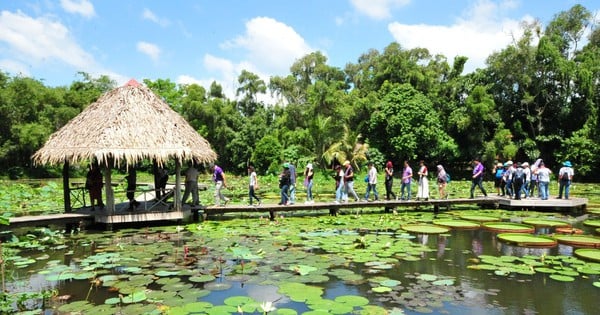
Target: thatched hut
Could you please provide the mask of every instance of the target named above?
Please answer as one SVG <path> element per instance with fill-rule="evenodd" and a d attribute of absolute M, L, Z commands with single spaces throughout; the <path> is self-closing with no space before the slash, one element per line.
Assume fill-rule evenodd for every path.
<path fill-rule="evenodd" d="M 176 161 L 176 187 L 180 186 L 180 166 L 185 161 L 193 161 L 197 163 L 210 163 L 218 158 L 208 142 L 193 129 L 185 119 L 169 107 L 167 103 L 148 88 L 131 79 L 126 85 L 117 88 L 103 95 L 60 129 L 51 135 L 45 145 L 32 156 L 33 162 L 38 165 L 49 164 L 54 166 L 64 162 L 63 180 L 65 184 L 65 199 L 69 199 L 68 164 L 84 163 L 96 160 L 105 170 L 106 205 L 109 213 L 114 212 L 114 196 L 112 192 L 110 180 L 110 168 L 124 165 L 128 167 L 146 159 L 152 160 L 161 165 L 172 159 Z M 179 197 L 179 189 L 175 189 L 175 209 L 181 211 L 181 201 Z M 68 212 L 70 207 L 65 201 L 65 207 Z"/>

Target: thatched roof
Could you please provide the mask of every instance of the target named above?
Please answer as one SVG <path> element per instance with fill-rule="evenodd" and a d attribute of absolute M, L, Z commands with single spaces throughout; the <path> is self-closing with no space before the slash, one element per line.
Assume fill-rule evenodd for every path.
<path fill-rule="evenodd" d="M 200 163 L 214 162 L 217 156 L 208 142 L 193 129 L 185 119 L 169 107 L 167 103 L 149 89 L 133 80 L 132 81 L 103 95 L 60 129 L 51 135 L 45 145 L 32 156 L 34 164 L 60 164 L 65 162 L 74 163 L 89 161 L 95 158 L 103 165 L 112 160 L 115 165 L 125 164 L 132 165 L 144 159 L 155 159 L 160 165 L 173 158 L 180 161 L 193 160 Z"/>

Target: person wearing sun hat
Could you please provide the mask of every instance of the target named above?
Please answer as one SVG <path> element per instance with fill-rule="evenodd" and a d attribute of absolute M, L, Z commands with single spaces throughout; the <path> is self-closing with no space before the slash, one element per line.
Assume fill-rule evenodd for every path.
<path fill-rule="evenodd" d="M 567 160 L 567 161 L 563 162 L 563 167 L 559 171 L 559 194 L 558 199 L 562 199 L 564 189 L 564 193 L 565 199 L 569 199 L 570 187 L 572 179 L 574 173 L 571 162 Z"/>

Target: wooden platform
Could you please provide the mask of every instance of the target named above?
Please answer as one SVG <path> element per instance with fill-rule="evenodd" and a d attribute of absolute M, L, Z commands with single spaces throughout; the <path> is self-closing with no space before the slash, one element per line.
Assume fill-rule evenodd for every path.
<path fill-rule="evenodd" d="M 220 214 L 241 212 L 254 213 L 267 213 L 273 218 L 275 212 L 292 211 L 316 211 L 325 210 L 335 216 L 340 210 L 349 209 L 376 208 L 384 209 L 413 208 L 413 209 L 428 208 L 447 210 L 457 205 L 475 205 L 484 207 L 527 210 L 537 210 L 568 211 L 579 210 L 584 213 L 589 199 L 581 198 L 542 200 L 538 198 L 532 198 L 517 200 L 501 197 L 492 196 L 472 199 L 439 199 L 400 201 L 375 201 L 367 202 L 363 201 L 343 203 L 327 202 L 319 202 L 311 204 L 299 203 L 292 205 L 263 204 L 259 206 L 237 205 L 198 207 L 193 208 L 188 205 L 184 205 L 183 211 L 172 211 L 170 203 L 150 201 L 142 201 L 135 211 L 128 211 L 128 203 L 120 203 L 116 205 L 114 214 L 110 215 L 103 208 L 92 211 L 90 207 L 81 208 L 72 213 L 26 216 L 10 218 L 10 226 L 0 226 L 0 230 L 23 226 L 42 226 L 50 224 L 59 224 L 78 223 L 85 221 L 107 224 L 116 224 L 158 221 L 183 220 L 191 217 L 197 220 L 199 211 L 203 211 L 203 217 Z"/>
<path fill-rule="evenodd" d="M 236 212 L 245 212 L 268 213 L 272 220 L 275 212 L 290 211 L 300 211 L 327 210 L 331 215 L 335 215 L 344 209 L 378 208 L 382 209 L 411 208 L 432 208 L 436 211 L 440 209 L 450 209 L 455 205 L 475 205 L 487 207 L 498 208 L 499 204 L 497 198 L 489 197 L 483 197 L 472 199 L 441 199 L 413 200 L 405 201 L 399 200 L 362 201 L 337 203 L 335 202 L 319 202 L 311 204 L 299 203 L 291 205 L 287 205 L 265 204 L 252 206 L 244 205 L 209 206 L 204 209 L 204 217 L 205 219 L 212 215 Z"/>
<path fill-rule="evenodd" d="M 94 217 L 88 214 L 80 213 L 63 213 L 61 214 L 55 214 L 39 215 L 27 216 L 11 217 L 9 220 L 10 224 L 8 226 L 4 225 L 0 225 L 0 229 L 6 229 L 22 227 L 27 226 L 43 226 L 51 224 L 66 224 L 73 223 L 78 224 L 82 221 L 92 221 Z"/>
<path fill-rule="evenodd" d="M 547 200 L 542 200 L 539 198 L 530 198 L 517 200 L 501 197 L 496 197 L 501 208 L 515 209 L 543 210 L 548 209 L 557 211 L 572 210 L 580 210 L 584 212 L 588 202 L 588 198 L 579 198 L 561 199 L 551 198 Z"/>

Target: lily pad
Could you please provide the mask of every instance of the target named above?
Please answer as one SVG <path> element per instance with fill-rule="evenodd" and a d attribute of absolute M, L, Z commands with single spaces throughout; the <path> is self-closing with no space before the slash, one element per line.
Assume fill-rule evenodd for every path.
<path fill-rule="evenodd" d="M 355 307 L 362 306 L 369 304 L 369 300 L 366 298 L 361 296 L 351 295 L 342 295 L 344 296 L 339 296 L 335 298 L 335 302 L 341 303 Z"/>
<path fill-rule="evenodd" d="M 584 259 L 593 261 L 598 262 L 600 262 L 600 249 L 589 249 L 585 248 L 587 249 L 578 249 L 574 251 L 574 254 L 578 257 Z"/>
<path fill-rule="evenodd" d="M 205 275 L 203 275 L 193 276 L 189 278 L 189 281 L 194 282 L 209 282 L 215 280 L 215 278 L 213 275 L 207 274 Z"/>
<path fill-rule="evenodd" d="M 581 229 L 576 228 L 572 227 L 557 227 L 555 230 L 556 233 L 563 234 L 571 234 L 571 235 L 575 234 L 580 235 L 578 234 L 583 234 L 583 230 Z"/>
<path fill-rule="evenodd" d="M 558 220 L 547 219 L 543 219 L 532 218 L 523 220 L 523 223 L 537 227 L 568 227 L 571 225 L 567 222 Z"/>
<path fill-rule="evenodd" d="M 474 221 L 479 222 L 483 222 L 500 221 L 501 219 L 502 218 L 492 216 L 484 215 L 469 214 L 465 215 L 461 215 L 460 218 L 466 220 Z"/>
<path fill-rule="evenodd" d="M 376 293 L 384 293 L 391 292 L 392 290 L 392 289 L 388 287 L 380 286 L 381 287 L 376 287 L 372 288 L 372 291 Z"/>
<path fill-rule="evenodd" d="M 600 281 L 595 281 L 597 282 L 593 282 L 593 286 L 600 288 Z"/>
<path fill-rule="evenodd" d="M 584 221 L 583 220 L 583 225 L 587 226 L 596 227 L 600 228 L 600 219 L 589 219 Z"/>
<path fill-rule="evenodd" d="M 552 247 L 557 245 L 557 241 L 550 237 L 541 236 L 523 233 L 502 233 L 497 235 L 497 238 L 502 241 L 519 246 L 524 247 Z"/>
<path fill-rule="evenodd" d="M 571 282 L 575 280 L 575 278 L 574 277 L 558 274 L 553 274 L 549 276 L 549 277 L 554 280 L 564 282 Z"/>
<path fill-rule="evenodd" d="M 533 226 L 524 224 L 507 222 L 486 222 L 482 224 L 482 228 L 496 232 L 503 233 L 507 232 L 520 233 L 532 233 L 536 230 Z"/>
<path fill-rule="evenodd" d="M 569 245 L 581 247 L 585 247 L 600 248 L 600 238 L 592 236 L 584 235 L 556 235 L 555 238 L 559 243 Z"/>
<path fill-rule="evenodd" d="M 478 229 L 480 226 L 480 224 L 472 221 L 467 220 L 451 219 L 441 219 L 437 220 L 433 220 L 432 223 L 437 225 L 451 228 L 456 229 Z"/>
<path fill-rule="evenodd" d="M 411 224 L 407 225 L 403 225 L 401 228 L 406 231 L 409 232 L 417 233 L 422 234 L 436 234 L 447 233 L 450 229 L 446 227 L 429 224 Z"/>

